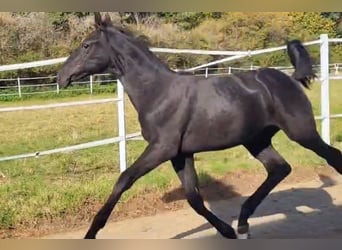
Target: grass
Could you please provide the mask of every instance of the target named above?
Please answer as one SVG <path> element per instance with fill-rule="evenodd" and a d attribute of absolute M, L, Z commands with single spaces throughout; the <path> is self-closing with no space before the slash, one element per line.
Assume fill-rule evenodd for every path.
<path fill-rule="evenodd" d="M 114 182 L 118 177 L 118 145 L 114 144 L 74 152 L 12 161 L 0 162 L 0 172 L 5 176 L 0 178 L 0 229 L 18 228 L 23 227 L 29 228 L 44 222 L 64 217 L 68 214 L 77 214 L 90 201 L 104 202 L 111 190 Z M 1 113 L 0 157 L 11 155 L 50 149 L 116 136 L 117 132 L 117 106 L 111 103 L 102 104 L 34 111 Z M 260 167 L 259 163 L 250 157 L 242 147 L 237 147 L 229 150 L 197 154 L 195 159 L 201 182 L 206 182 L 208 175 L 219 176 L 237 169 L 252 169 Z M 180 184 L 169 163 L 165 163 L 161 167 L 142 178 L 123 196 L 122 203 L 137 195 L 146 192 L 162 192 L 171 187 Z M 313 153 L 288 140 L 281 132 L 274 137 L 274 145 L 291 164 L 312 167 L 318 166 L 326 163 Z M 62 97 L 58 99 L 29 99 L 12 102 L 0 102 L 0 107 L 7 106 L 28 105 L 112 97 L 114 95 L 105 93 L 100 95 L 81 95 L 74 97 Z M 331 113 L 342 113 L 342 99 L 339 95 L 342 91 L 342 82 L 331 81 Z M 135 111 L 127 98 L 126 107 L 126 119 L 127 133 L 139 132 L 139 125 Z M 336 119 L 331 121 L 332 144 L 342 150 L 342 119 Z M 145 141 L 129 141 L 127 145 L 128 149 L 127 161 L 130 165 L 143 150 L 146 145 Z M 314 108 L 315 114 L 319 115 L 320 105 L 320 98 L 319 85 L 315 84 L 312 90 L 307 91 Z"/>
<path fill-rule="evenodd" d="M 45 100 L 58 99 L 70 97 L 81 97 L 86 95 L 90 95 L 89 85 L 72 85 L 67 89 L 60 89 L 60 91 L 57 95 L 55 87 L 51 87 L 51 86 L 43 88 L 44 87 L 32 87 L 22 86 L 22 95 L 20 98 L 16 89 L 1 89 L 0 102 L 6 103 L 10 103 L 15 101 L 18 102 L 25 100 Z M 112 83 L 104 85 L 93 84 L 93 94 L 112 94 L 116 92 L 116 84 Z"/>

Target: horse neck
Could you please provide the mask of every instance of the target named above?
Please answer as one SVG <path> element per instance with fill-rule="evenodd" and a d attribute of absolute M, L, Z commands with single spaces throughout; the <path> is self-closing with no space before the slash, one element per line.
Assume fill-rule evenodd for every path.
<path fill-rule="evenodd" d="M 133 105 L 139 114 L 143 109 L 146 110 L 154 102 L 158 100 L 165 92 L 169 87 L 173 78 L 175 73 L 173 72 L 159 61 L 159 59 L 151 57 L 151 55 L 148 56 L 142 53 L 133 53 L 135 58 L 125 58 L 126 62 L 126 71 L 120 79 L 123 85 L 125 90 L 129 97 Z"/>

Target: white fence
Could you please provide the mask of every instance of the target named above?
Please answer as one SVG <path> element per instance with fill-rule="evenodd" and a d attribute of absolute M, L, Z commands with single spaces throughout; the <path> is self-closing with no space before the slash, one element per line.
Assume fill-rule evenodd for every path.
<path fill-rule="evenodd" d="M 117 81 L 117 98 L 107 99 L 97 101 L 77 102 L 48 105 L 24 107 L 6 108 L 1 108 L 0 112 L 11 112 L 19 110 L 28 110 L 50 108 L 56 108 L 69 106 L 94 104 L 106 102 L 117 102 L 118 108 L 118 137 L 70 146 L 67 147 L 31 153 L 4 157 L 0 158 L 1 161 L 11 160 L 50 154 L 62 152 L 68 152 L 81 149 L 89 148 L 119 142 L 120 168 L 121 173 L 126 169 L 126 141 L 137 138 L 140 134 L 140 132 L 128 135 L 126 135 L 124 113 L 124 90 L 120 81 Z M 324 141 L 330 144 L 330 118 L 342 118 L 342 114 L 330 114 L 329 79 L 342 79 L 340 76 L 329 76 L 329 42 L 334 43 L 341 43 L 342 39 L 328 39 L 327 34 L 322 34 L 319 40 L 304 43 L 305 46 L 319 44 L 320 46 L 320 69 L 321 93 L 321 115 L 317 117 L 322 123 L 322 136 Z M 251 51 L 213 51 L 191 50 L 164 49 L 158 48 L 152 48 L 153 52 L 176 53 L 209 54 L 224 55 L 229 55 L 229 57 L 188 69 L 186 71 L 193 71 L 204 70 L 206 76 L 208 76 L 208 67 L 221 63 L 239 59 L 245 57 L 287 49 L 285 45 L 280 47 Z M 66 58 L 55 59 L 28 63 L 0 66 L 0 71 L 14 70 L 19 69 L 57 64 L 64 62 Z M 335 73 L 338 72 L 339 65 L 334 65 L 335 69 Z M 228 67 L 228 74 L 230 74 L 232 69 Z M 20 85 L 20 78 L 16 80 Z M 58 84 L 55 89 L 58 91 Z M 89 81 L 92 82 L 92 76 Z"/>
<path fill-rule="evenodd" d="M 0 97 L 12 96 L 16 96 L 20 97 L 30 95 L 54 93 L 58 94 L 62 92 L 76 92 L 89 93 L 91 96 L 96 90 L 100 90 L 103 88 L 99 87 L 95 90 L 94 89 L 96 85 L 104 85 L 103 89 L 107 86 L 113 86 L 118 81 L 109 74 L 96 74 L 91 76 L 86 80 L 73 82 L 74 88 L 60 90 L 56 80 L 56 76 L 30 77 L 20 77 L 14 78 L 0 79 Z M 234 67 L 230 66 L 222 68 L 212 68 L 208 67 L 196 69 L 195 74 L 199 76 L 208 76 L 232 74 L 232 73 L 240 71 L 247 71 L 260 68 L 260 66 L 252 65 L 244 67 Z M 339 79 L 340 75 L 342 78 L 342 63 L 335 63 L 333 64 L 329 64 L 329 72 L 332 76 L 331 79 Z M 271 67 L 282 71 L 289 74 L 293 72 L 293 66 L 278 66 L 276 67 Z M 33 82 L 38 80 L 45 82 L 39 84 Z M 7 84 L 1 87 L 1 82 L 6 82 Z M 321 65 L 314 65 L 313 67 L 317 69 Z M 106 76 L 106 80 L 102 78 Z M 214 73 L 210 71 L 216 71 Z M 8 84 L 12 82 L 14 84 Z"/>
<path fill-rule="evenodd" d="M 32 77 L 20 77 L 14 78 L 0 79 L 0 92 L 0 97 L 9 96 L 17 96 L 21 97 L 25 95 L 30 95 L 43 94 L 54 93 L 58 94 L 62 91 L 63 92 L 87 92 L 93 94 L 94 85 L 99 84 L 112 83 L 117 81 L 109 74 L 97 74 L 90 76 L 88 81 L 79 81 L 73 82 L 73 86 L 76 86 L 76 88 L 72 88 L 60 90 L 56 80 L 56 76 Z M 102 77 L 109 77 L 109 79 L 97 79 Z M 38 80 L 44 82 L 39 84 L 35 83 Z M 4 81 L 8 84 L 2 86 L 1 85 Z M 26 89 L 31 89 L 30 92 Z"/>
<path fill-rule="evenodd" d="M 80 144 L 66 147 L 48 150 L 40 152 L 28 153 L 23 154 L 4 157 L 0 157 L 0 161 L 4 161 L 32 157 L 37 157 L 43 155 L 47 155 L 56 153 L 67 152 L 99 146 L 114 143 L 119 143 L 120 157 L 120 172 L 124 171 L 126 168 L 126 140 L 134 138 L 140 135 L 140 133 L 136 133 L 128 135 L 126 135 L 125 127 L 124 110 L 124 90 L 122 84 L 117 80 L 117 98 L 112 98 L 96 100 L 88 101 L 70 102 L 53 104 L 43 105 L 39 105 L 19 107 L 10 107 L 0 108 L 0 112 L 11 112 L 27 110 L 36 110 L 54 108 L 69 107 L 73 106 L 86 105 L 90 105 L 106 103 L 111 102 L 117 102 L 118 108 L 118 137 L 111 138 L 97 141 Z"/>

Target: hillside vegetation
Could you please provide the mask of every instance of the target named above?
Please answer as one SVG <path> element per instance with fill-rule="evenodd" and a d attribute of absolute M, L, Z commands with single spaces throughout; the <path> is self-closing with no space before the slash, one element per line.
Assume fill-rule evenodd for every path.
<path fill-rule="evenodd" d="M 320 34 L 326 33 L 331 37 L 341 36 L 341 13 L 310 12 L 306 13 L 302 12 L 254 12 L 250 13 L 236 12 L 221 13 L 185 12 L 178 13 L 166 12 L 147 12 L 141 13 L 126 12 L 122 13 L 112 12 L 110 14 L 115 23 L 126 25 L 139 35 L 144 35 L 152 47 L 183 48 L 219 50 L 249 50 L 260 49 L 284 44 L 287 39 L 298 38 L 304 41 L 318 39 Z M 89 12 L 20 12 L 16 13 L 0 12 L 0 46 L 1 50 L 0 57 L 0 65 L 61 57 L 67 56 L 93 28 L 93 14 Z M 173 68 L 184 68 L 193 66 L 217 59 L 219 57 L 182 54 L 158 54 Z M 268 54 L 233 62 L 233 66 L 254 64 L 262 66 L 281 65 L 289 65 L 288 59 L 283 50 L 282 52 Z M 55 74 L 57 66 L 28 69 L 17 72 L 2 72 L 0 77 L 16 76 L 19 72 L 21 76 L 29 76 Z M 331 62 L 342 62 L 342 48 L 338 45 L 332 48 L 331 55 Z M 318 46 L 311 46 L 310 50 L 315 61 L 318 62 Z"/>

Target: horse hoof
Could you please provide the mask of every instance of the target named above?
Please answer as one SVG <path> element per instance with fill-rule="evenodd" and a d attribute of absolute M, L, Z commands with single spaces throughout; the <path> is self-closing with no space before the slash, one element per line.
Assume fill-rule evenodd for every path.
<path fill-rule="evenodd" d="M 237 239 L 250 239 L 251 238 L 249 233 L 245 233 L 241 234 L 237 234 Z"/>

